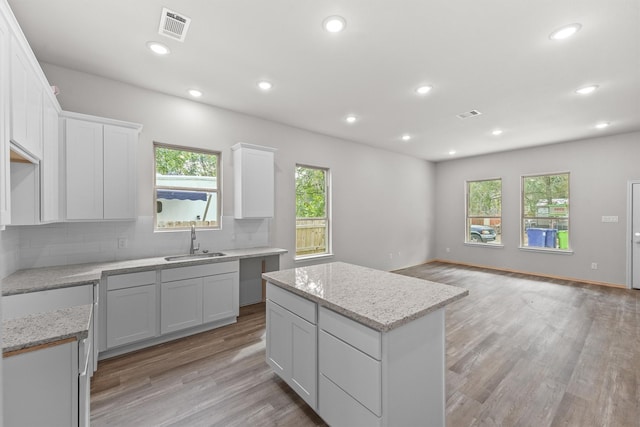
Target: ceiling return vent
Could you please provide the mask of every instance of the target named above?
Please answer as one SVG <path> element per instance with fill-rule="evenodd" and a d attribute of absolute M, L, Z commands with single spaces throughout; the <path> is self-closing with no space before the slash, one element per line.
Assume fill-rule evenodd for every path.
<path fill-rule="evenodd" d="M 461 119 L 465 119 L 471 117 L 477 116 L 483 114 L 477 110 L 470 110 L 472 111 L 462 113 L 457 115 L 457 117 Z"/>
<path fill-rule="evenodd" d="M 186 36 L 187 31 L 191 22 L 190 18 L 181 14 L 170 10 L 166 8 L 163 8 L 158 32 L 161 35 L 183 42 Z"/>

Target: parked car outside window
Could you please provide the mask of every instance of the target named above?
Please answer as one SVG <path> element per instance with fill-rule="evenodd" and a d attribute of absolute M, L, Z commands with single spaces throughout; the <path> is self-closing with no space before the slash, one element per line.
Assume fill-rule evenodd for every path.
<path fill-rule="evenodd" d="M 484 243 L 491 242 L 496 240 L 496 232 L 494 228 L 488 226 L 480 225 L 470 225 L 470 240 L 473 242 L 480 242 Z"/>

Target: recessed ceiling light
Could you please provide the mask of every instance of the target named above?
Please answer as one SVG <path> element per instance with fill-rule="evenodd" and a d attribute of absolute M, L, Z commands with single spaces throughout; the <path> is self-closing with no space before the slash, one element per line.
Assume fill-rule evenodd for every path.
<path fill-rule="evenodd" d="M 501 135 L 503 132 L 504 131 L 500 129 L 496 129 L 492 131 L 492 135 L 497 136 Z"/>
<path fill-rule="evenodd" d="M 549 38 L 553 40 L 560 40 L 568 38 L 576 33 L 580 30 L 582 26 L 578 23 L 574 23 L 560 28 L 556 30 L 550 34 Z"/>
<path fill-rule="evenodd" d="M 610 127 L 610 123 L 606 122 L 602 122 L 595 125 L 597 126 L 594 126 L 598 129 L 603 129 L 608 127 L 609 125 Z"/>
<path fill-rule="evenodd" d="M 323 28 L 328 32 L 332 33 L 336 33 L 340 32 L 344 30 L 346 26 L 346 21 L 343 17 L 335 15 L 337 16 L 331 16 L 326 18 L 323 22 Z"/>
<path fill-rule="evenodd" d="M 596 85 L 589 85 L 591 86 L 587 86 L 577 89 L 575 92 L 582 95 L 587 95 L 592 93 L 600 86 Z"/>
<path fill-rule="evenodd" d="M 432 86 L 426 85 L 422 86 L 421 86 L 416 89 L 416 93 L 419 95 L 425 95 L 429 93 L 432 89 Z"/>
<path fill-rule="evenodd" d="M 264 80 L 258 82 L 258 86 L 261 90 L 266 91 L 272 89 L 273 85 L 271 82 Z"/>
<path fill-rule="evenodd" d="M 150 50 L 159 55 L 165 55 L 170 53 L 170 51 L 168 47 L 162 43 L 149 41 L 151 42 L 147 42 L 147 46 Z"/>
<path fill-rule="evenodd" d="M 402 141 L 406 141 L 405 142 L 410 140 L 411 139 L 411 135 L 407 134 L 403 134 L 401 137 Z"/>
<path fill-rule="evenodd" d="M 450 152 L 449 150 L 449 155 L 453 156 L 454 154 L 455 156 L 456 152 L 455 150 L 451 150 Z"/>
<path fill-rule="evenodd" d="M 188 92 L 192 97 L 198 98 L 202 96 L 203 94 L 202 92 L 196 89 L 189 89 Z"/>
<path fill-rule="evenodd" d="M 346 122 L 351 124 L 356 122 L 358 120 L 357 116 L 353 115 L 348 115 L 345 119 Z"/>

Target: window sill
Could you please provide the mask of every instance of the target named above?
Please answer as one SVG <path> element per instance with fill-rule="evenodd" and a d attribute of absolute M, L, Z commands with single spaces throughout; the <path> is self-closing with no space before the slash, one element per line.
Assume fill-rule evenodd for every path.
<path fill-rule="evenodd" d="M 562 255 L 573 255 L 573 250 L 569 249 L 546 248 L 540 247 L 526 247 L 520 246 L 519 249 L 523 251 L 530 252 L 546 253 Z"/>
<path fill-rule="evenodd" d="M 335 254 L 329 253 L 322 253 L 324 254 L 304 255 L 306 256 L 296 257 L 294 258 L 294 262 L 299 263 L 297 262 L 302 262 L 316 260 L 326 258 L 333 258 Z"/>
<path fill-rule="evenodd" d="M 464 242 L 464 245 L 472 247 L 493 248 L 497 249 L 504 248 L 504 244 L 484 243 Z"/>

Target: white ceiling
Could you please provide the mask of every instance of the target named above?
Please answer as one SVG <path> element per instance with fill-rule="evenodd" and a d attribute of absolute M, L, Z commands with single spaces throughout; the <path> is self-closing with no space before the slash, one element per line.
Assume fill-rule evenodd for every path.
<path fill-rule="evenodd" d="M 459 157 L 640 130 L 640 0 L 395 0 L 8 0 L 39 60 L 186 98 L 189 87 L 203 90 L 202 102 L 298 127 L 435 161 L 450 159 L 450 149 Z M 158 35 L 159 17 L 164 6 L 193 19 L 184 43 Z M 327 16 L 338 14 L 347 20 L 346 30 L 338 35 L 325 32 L 320 24 Z M 548 36 L 553 30 L 576 21 L 583 27 L 573 38 L 552 42 Z M 153 39 L 170 47 L 172 54 L 162 57 L 152 54 L 145 45 Z M 578 96 L 574 90 L 587 84 L 598 84 L 600 89 L 590 96 Z M 269 79 L 275 87 L 266 94 L 256 88 L 259 79 Z M 430 95 L 418 97 L 413 90 L 422 84 L 434 85 Z M 463 120 L 455 115 L 475 108 L 484 114 Z M 347 114 L 355 114 L 361 119 L 351 126 L 343 121 Z M 612 123 L 608 129 L 596 130 L 593 126 L 602 120 Z M 409 143 L 399 140 L 403 132 L 413 136 Z M 490 135 L 496 127 L 505 130 L 501 136 Z"/>

